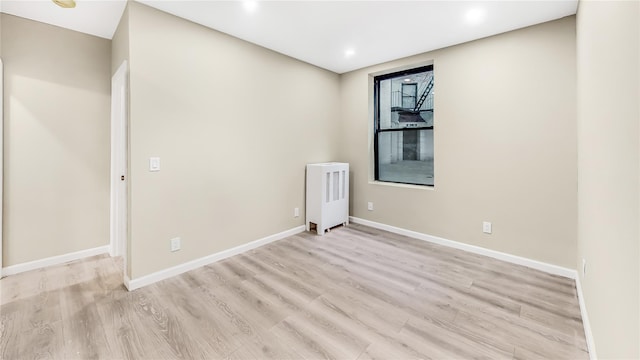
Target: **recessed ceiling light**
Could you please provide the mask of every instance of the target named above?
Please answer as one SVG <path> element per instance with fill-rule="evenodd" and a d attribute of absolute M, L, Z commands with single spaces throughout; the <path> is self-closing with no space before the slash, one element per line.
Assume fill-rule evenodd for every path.
<path fill-rule="evenodd" d="M 469 10 L 468 10 L 465 16 L 466 19 L 469 24 L 474 25 L 481 24 L 479 23 L 483 22 L 486 16 L 486 12 L 484 9 L 478 8 L 474 8 Z"/>
<path fill-rule="evenodd" d="M 355 55 L 355 50 L 353 49 L 347 49 L 345 52 L 345 57 L 348 58 L 349 58 Z"/>
<path fill-rule="evenodd" d="M 409 82 L 412 80 L 409 78 L 404 79 L 405 82 Z"/>
<path fill-rule="evenodd" d="M 253 12 L 257 9 L 258 5 L 258 2 L 256 1 L 243 1 L 243 6 L 247 12 Z"/>
<path fill-rule="evenodd" d="M 63 8 L 74 8 L 76 7 L 76 3 L 75 0 L 53 0 L 54 3 L 59 6 Z"/>

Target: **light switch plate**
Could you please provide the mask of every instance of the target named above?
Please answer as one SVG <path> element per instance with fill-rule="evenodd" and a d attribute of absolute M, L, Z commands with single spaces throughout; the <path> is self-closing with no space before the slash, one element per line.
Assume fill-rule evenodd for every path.
<path fill-rule="evenodd" d="M 483 224 L 483 232 L 487 234 L 491 234 L 492 232 L 492 226 L 491 222 L 484 221 Z"/>
<path fill-rule="evenodd" d="M 158 157 L 150 157 L 149 162 L 149 171 L 154 172 L 160 171 L 160 158 Z"/>
<path fill-rule="evenodd" d="M 171 239 L 170 244 L 171 252 L 173 252 L 177 251 L 181 249 L 181 239 L 179 237 Z"/>

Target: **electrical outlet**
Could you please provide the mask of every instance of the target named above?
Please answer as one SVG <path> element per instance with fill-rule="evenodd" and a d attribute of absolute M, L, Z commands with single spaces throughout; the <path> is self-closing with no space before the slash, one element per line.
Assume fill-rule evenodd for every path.
<path fill-rule="evenodd" d="M 587 264 L 586 263 L 586 259 L 582 258 L 582 274 L 584 278 L 586 274 L 586 268 Z"/>
<path fill-rule="evenodd" d="M 295 209 L 294 207 L 294 217 L 296 217 L 296 218 L 300 216 L 299 210 L 300 209 L 296 207 Z"/>
<path fill-rule="evenodd" d="M 181 239 L 178 237 L 170 240 L 170 244 L 171 252 L 173 252 L 177 251 L 181 249 Z"/>
<path fill-rule="evenodd" d="M 484 221 L 482 225 L 483 225 L 483 233 L 490 234 L 492 233 L 492 223 L 490 222 Z"/>
<path fill-rule="evenodd" d="M 368 211 L 373 211 L 374 209 L 374 207 L 373 202 L 369 202 L 368 201 L 367 206 Z"/>

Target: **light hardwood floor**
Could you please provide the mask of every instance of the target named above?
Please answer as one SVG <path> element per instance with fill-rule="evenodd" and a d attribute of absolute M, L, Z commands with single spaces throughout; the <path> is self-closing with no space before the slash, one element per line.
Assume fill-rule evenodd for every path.
<path fill-rule="evenodd" d="M 101 256 L 1 279 L 0 338 L 0 358 L 5 359 L 401 359 L 428 358 L 458 359 L 477 358 L 514 359 L 544 358 L 551 359 L 588 359 L 574 281 L 484 257 L 357 225 L 350 225 L 320 237 L 310 233 L 300 234 L 132 292 L 127 292 L 123 284 L 120 260 Z"/>

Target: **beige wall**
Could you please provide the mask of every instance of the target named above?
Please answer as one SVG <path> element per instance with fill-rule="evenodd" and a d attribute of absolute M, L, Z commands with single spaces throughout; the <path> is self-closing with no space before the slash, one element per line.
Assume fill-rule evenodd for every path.
<path fill-rule="evenodd" d="M 575 69 L 575 16 L 428 53 L 344 74 L 341 78 L 342 151 L 352 168 L 352 215 L 357 217 L 571 268 L 575 268 L 576 236 L 576 172 Z M 372 167 L 372 117 L 370 109 L 371 74 L 420 63 L 433 60 L 435 79 L 435 189 L 423 189 L 375 184 L 370 183 Z M 493 235 L 482 234 L 482 220 L 493 222 Z M 374 202 L 375 211 L 367 211 L 367 201 Z"/>
<path fill-rule="evenodd" d="M 109 129 L 110 95 L 110 41 L 9 15 L 2 14 L 2 52 L 5 73 L 4 146 L 4 240 L 3 265 L 7 266 L 104 245 L 109 243 Z"/>
<path fill-rule="evenodd" d="M 578 121 L 579 190 L 578 225 L 578 269 L 584 257 L 587 262 L 586 276 L 581 277 L 584 296 L 598 356 L 603 359 L 640 358 L 639 287 L 639 213 L 640 110 L 638 106 L 639 90 L 640 44 L 639 26 L 640 12 L 638 2 L 605 2 L 581 1 L 577 17 Z"/>
<path fill-rule="evenodd" d="M 336 156 L 338 127 L 339 77 L 335 74 L 133 2 L 129 4 L 131 118 L 130 127 L 131 276 L 135 278 L 233 247 L 304 224 L 305 163 L 339 160 Z M 161 157 L 161 171 L 152 173 L 147 170 L 150 156 Z M 174 237 L 182 237 L 182 251 L 169 252 L 169 240 Z M 301 217 L 293 218 L 293 207 L 300 207 Z"/>
<path fill-rule="evenodd" d="M 113 76 L 124 60 L 129 60 L 129 15 L 128 4 L 125 9 L 112 39 L 111 54 L 111 73 Z"/>
<path fill-rule="evenodd" d="M 0 57 L 2 56 L 2 37 L 0 32 Z M 0 31 L 2 30 L 2 21 L 3 17 L 4 16 L 0 15 Z M 2 8 L 2 3 L 0 1 L 0 12 Z"/>

